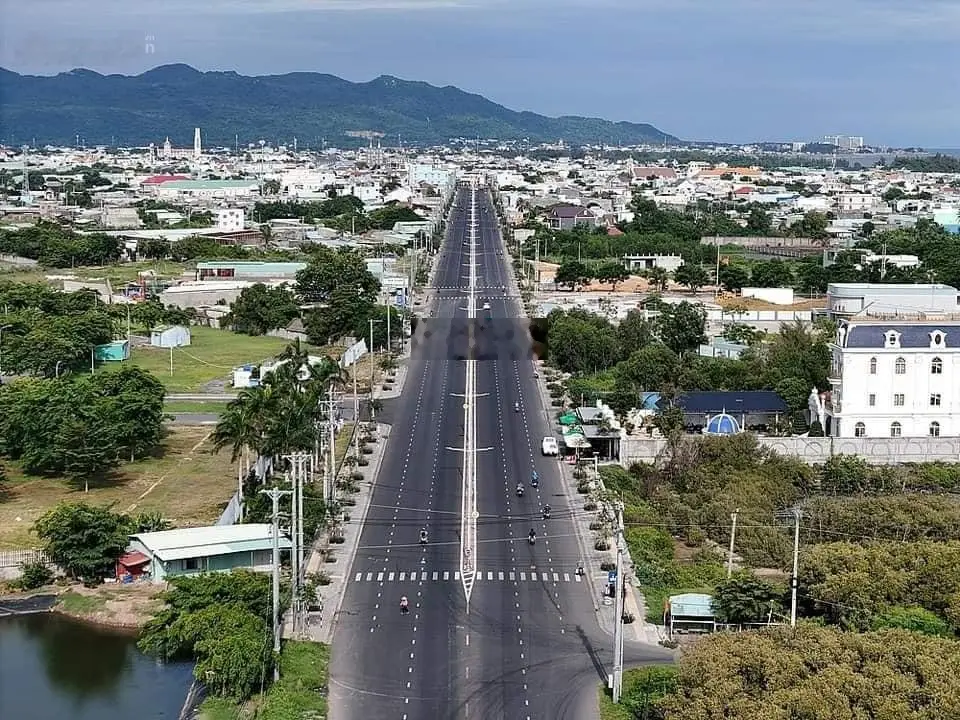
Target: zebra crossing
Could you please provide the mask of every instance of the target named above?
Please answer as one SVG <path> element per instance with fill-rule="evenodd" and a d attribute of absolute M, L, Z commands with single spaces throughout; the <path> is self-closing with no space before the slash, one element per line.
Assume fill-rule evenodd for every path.
<path fill-rule="evenodd" d="M 353 582 L 398 582 L 460 582 L 460 571 L 426 571 L 377 571 L 355 572 Z M 477 571 L 474 582 L 551 582 L 555 583 L 568 582 L 582 582 L 583 577 L 571 572 L 537 571 L 487 571 Z"/>

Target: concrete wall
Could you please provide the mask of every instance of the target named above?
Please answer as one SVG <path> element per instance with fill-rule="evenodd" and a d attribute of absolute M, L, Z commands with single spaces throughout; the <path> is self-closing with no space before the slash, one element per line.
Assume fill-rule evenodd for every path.
<path fill-rule="evenodd" d="M 861 456 L 871 464 L 886 465 L 942 461 L 947 462 L 960 462 L 960 437 L 873 438 L 759 437 L 760 444 L 773 450 L 779 454 L 795 456 L 809 464 L 821 464 L 833 455 L 841 454 Z M 634 462 L 651 462 L 666 450 L 666 441 L 661 438 L 653 438 L 645 436 L 627 436 L 621 442 L 621 462 L 625 467 Z"/>

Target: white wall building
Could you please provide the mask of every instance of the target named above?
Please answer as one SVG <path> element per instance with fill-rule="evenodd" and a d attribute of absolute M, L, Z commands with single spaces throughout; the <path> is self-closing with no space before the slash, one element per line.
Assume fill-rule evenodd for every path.
<path fill-rule="evenodd" d="M 846 317 L 857 315 L 918 318 L 924 314 L 934 313 L 940 315 L 960 312 L 960 293 L 952 286 L 937 284 L 829 283 L 827 290 L 827 312 L 832 317 Z"/>
<path fill-rule="evenodd" d="M 222 208 L 217 210 L 216 228 L 220 231 L 227 232 L 244 231 L 244 210 L 237 208 Z"/>
<path fill-rule="evenodd" d="M 830 436 L 842 438 L 954 437 L 960 435 L 960 319 L 906 321 L 858 318 L 841 322 L 831 347 L 832 363 L 829 381 L 832 387 L 831 397 L 825 408 L 830 424 Z"/>

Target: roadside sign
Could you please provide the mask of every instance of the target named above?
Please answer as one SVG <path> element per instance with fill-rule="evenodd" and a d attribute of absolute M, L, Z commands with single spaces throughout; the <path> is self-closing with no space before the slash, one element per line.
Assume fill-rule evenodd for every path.
<path fill-rule="evenodd" d="M 617 572 L 615 571 L 608 571 L 608 583 L 611 584 L 615 584 L 617 580 Z"/>

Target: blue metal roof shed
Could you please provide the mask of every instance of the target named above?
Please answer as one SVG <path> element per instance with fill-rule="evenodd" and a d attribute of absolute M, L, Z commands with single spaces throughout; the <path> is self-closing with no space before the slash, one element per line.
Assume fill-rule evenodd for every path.
<path fill-rule="evenodd" d="M 767 414 L 786 413 L 790 410 L 783 398 L 773 391 L 741 391 L 733 392 L 711 391 L 685 393 L 676 400 L 676 405 L 682 409 L 685 414 L 696 414 L 713 415 L 725 412 L 732 415 L 747 414 Z"/>

